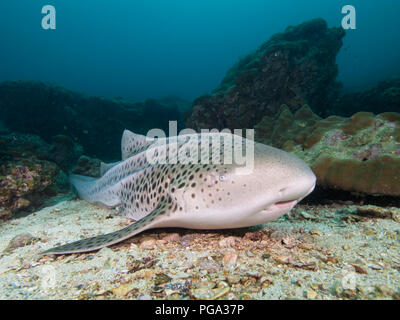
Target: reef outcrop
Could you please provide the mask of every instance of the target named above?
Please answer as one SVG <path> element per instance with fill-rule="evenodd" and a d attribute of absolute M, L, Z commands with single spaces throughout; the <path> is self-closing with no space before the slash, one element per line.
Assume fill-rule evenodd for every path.
<path fill-rule="evenodd" d="M 370 195 L 400 196 L 400 113 L 387 112 L 376 115 L 368 112 L 359 112 L 348 118 L 336 116 L 330 116 L 324 119 L 313 113 L 309 107 L 305 105 L 293 113 L 287 105 L 282 105 L 276 117 L 265 116 L 255 127 L 256 131 L 256 140 L 269 144 L 293 153 L 305 160 L 312 168 L 317 177 L 317 182 L 319 186 Z"/>
<path fill-rule="evenodd" d="M 282 104 L 286 104 L 293 113 L 306 103 L 316 110 L 323 104 L 324 108 L 321 113 L 327 108 L 327 102 L 333 100 L 338 93 L 339 84 L 335 81 L 338 71 L 336 60 L 336 56 L 341 47 L 345 31 L 341 28 L 328 28 L 327 23 L 322 19 L 316 19 L 294 27 L 288 27 L 284 33 L 275 34 L 271 39 L 262 45 L 255 51 L 242 59 L 228 71 L 221 84 L 216 88 L 212 94 L 203 96 L 194 101 L 192 112 L 187 121 L 187 126 L 199 130 L 205 128 L 229 129 L 242 128 L 252 128 L 264 116 L 274 116 Z"/>
<path fill-rule="evenodd" d="M 185 110 L 190 107 L 189 103 L 176 97 L 171 96 L 161 100 L 149 99 L 143 102 L 134 103 L 120 99 L 108 99 L 101 97 L 88 96 L 70 91 L 58 86 L 41 82 L 19 81 L 7 81 L 0 84 L 0 132 L 4 131 L 34 134 L 42 138 L 48 143 L 52 143 L 54 138 L 60 135 L 67 136 L 84 148 L 85 154 L 105 160 L 116 160 L 120 158 L 120 143 L 121 135 L 124 129 L 130 129 L 145 135 L 149 129 L 158 128 L 168 131 L 168 120 L 177 120 L 179 125 L 184 125 L 183 115 Z"/>
<path fill-rule="evenodd" d="M 331 112 L 345 116 L 349 116 L 358 111 L 366 111 L 375 113 L 390 112 L 395 111 L 400 113 L 400 78 L 393 78 L 382 81 L 375 86 L 365 91 L 353 92 L 348 92 L 344 94 L 334 102 Z"/>
<path fill-rule="evenodd" d="M 75 167 L 72 171 L 73 174 L 75 174 L 97 178 L 101 176 L 101 172 L 100 169 L 101 165 L 101 161 L 100 159 L 92 158 L 84 155 L 79 158 L 79 159 Z"/>
<path fill-rule="evenodd" d="M 66 174 L 63 170 L 67 170 L 72 167 L 82 152 L 82 148 L 74 143 L 71 139 L 65 136 L 56 136 L 53 140 L 53 144 L 48 144 L 38 136 L 32 135 L 14 133 L 0 136 L 0 219 L 4 220 L 9 218 L 21 211 L 30 211 L 40 206 L 48 199 L 60 193 L 65 193 L 69 191 L 69 186 Z"/>

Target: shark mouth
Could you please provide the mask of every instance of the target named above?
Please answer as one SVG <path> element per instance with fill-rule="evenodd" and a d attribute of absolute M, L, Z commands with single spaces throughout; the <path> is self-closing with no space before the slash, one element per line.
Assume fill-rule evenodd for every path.
<path fill-rule="evenodd" d="M 276 208 L 280 209 L 284 209 L 289 210 L 292 208 L 299 202 L 303 199 L 314 190 L 315 186 L 315 182 L 312 187 L 308 190 L 308 192 L 299 198 L 290 200 L 276 202 L 273 206 Z"/>
<path fill-rule="evenodd" d="M 298 200 L 297 198 L 297 200 L 285 201 L 277 202 L 273 205 L 276 207 L 281 209 L 290 208 L 297 204 Z"/>

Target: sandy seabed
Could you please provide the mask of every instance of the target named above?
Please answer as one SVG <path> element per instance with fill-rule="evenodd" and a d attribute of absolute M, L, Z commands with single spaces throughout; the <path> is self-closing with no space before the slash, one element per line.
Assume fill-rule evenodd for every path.
<path fill-rule="evenodd" d="M 372 207 L 370 215 L 362 216 L 370 207 L 352 205 L 312 206 L 299 205 L 286 216 L 267 224 L 251 228 L 231 230 L 218 230 L 152 229 L 111 247 L 88 253 L 57 256 L 42 256 L 40 252 L 61 244 L 117 230 L 131 223 L 125 218 L 117 216 L 115 211 L 101 208 L 80 200 L 67 200 L 24 217 L 9 220 L 0 224 L 0 299 L 400 299 L 400 236 L 399 209 Z M 386 219 L 373 217 L 379 210 L 387 212 Z"/>

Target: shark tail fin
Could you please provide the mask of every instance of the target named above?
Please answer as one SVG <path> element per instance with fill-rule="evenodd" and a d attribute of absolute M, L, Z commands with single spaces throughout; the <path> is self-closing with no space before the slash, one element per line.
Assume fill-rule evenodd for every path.
<path fill-rule="evenodd" d="M 145 226 L 146 218 L 144 221 L 136 222 L 123 229 L 107 234 L 89 238 L 84 239 L 77 241 L 53 248 L 48 250 L 41 253 L 45 255 L 54 254 L 67 254 L 93 251 L 122 241 L 144 230 Z"/>
<path fill-rule="evenodd" d="M 154 221 L 167 211 L 168 199 L 163 197 L 163 198 L 154 210 L 146 216 L 134 223 L 118 231 L 94 237 L 84 239 L 50 249 L 41 253 L 45 255 L 54 254 L 65 254 L 85 252 L 93 251 L 122 241 L 147 229 L 151 228 Z"/>

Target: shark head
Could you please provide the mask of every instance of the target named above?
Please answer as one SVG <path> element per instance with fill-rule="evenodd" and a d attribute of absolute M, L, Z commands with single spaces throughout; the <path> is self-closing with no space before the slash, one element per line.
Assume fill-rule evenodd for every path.
<path fill-rule="evenodd" d="M 257 212 L 254 216 L 255 219 L 260 219 L 260 221 L 267 222 L 273 220 L 286 213 L 291 209 L 299 202 L 314 190 L 316 183 L 316 177 L 309 166 L 301 159 L 290 153 L 262 144 L 257 143 L 255 146 L 255 161 L 253 174 L 247 177 L 248 180 L 255 180 L 252 184 L 260 189 L 251 188 L 251 191 L 257 199 L 253 201 L 263 206 L 261 211 Z"/>
<path fill-rule="evenodd" d="M 196 173 L 194 179 L 196 183 L 192 184 L 192 188 L 185 188 L 174 193 L 175 200 L 184 213 L 172 218 L 172 223 L 166 222 L 165 226 L 171 225 L 184 227 L 204 229 L 227 228 L 234 228 L 250 226 L 264 223 L 276 219 L 291 210 L 296 204 L 313 191 L 316 183 L 316 177 L 310 168 L 304 161 L 289 153 L 260 143 L 254 143 L 254 158 L 252 170 L 244 173 L 242 166 L 233 164 L 227 165 L 202 166 L 200 170 Z"/>

